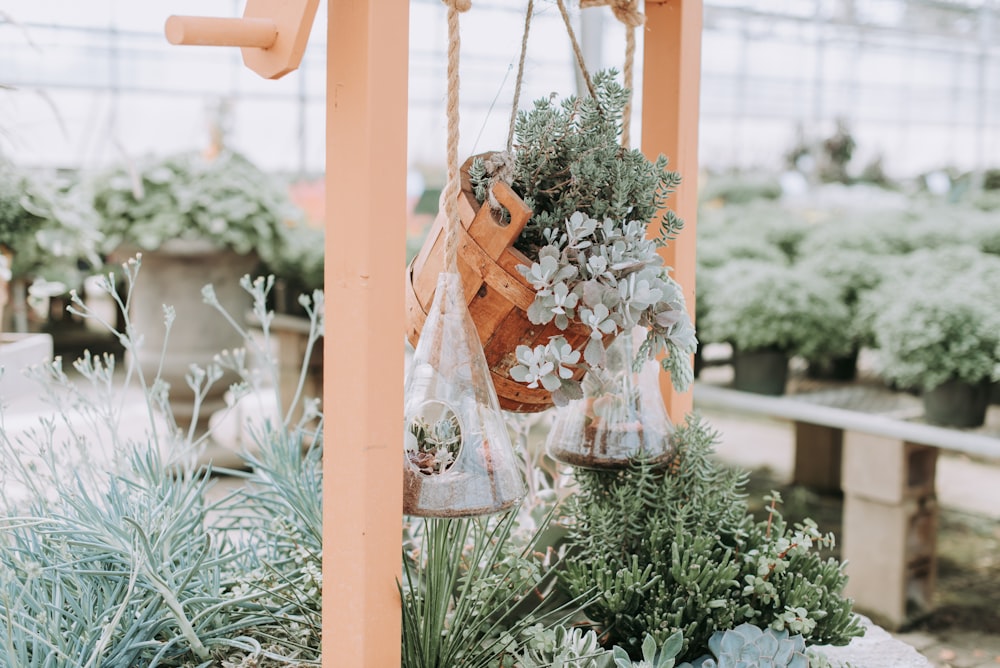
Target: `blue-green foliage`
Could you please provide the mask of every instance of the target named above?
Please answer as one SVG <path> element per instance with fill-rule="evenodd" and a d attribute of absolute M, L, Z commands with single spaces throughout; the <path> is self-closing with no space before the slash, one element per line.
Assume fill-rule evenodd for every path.
<path fill-rule="evenodd" d="M 809 660 L 806 654 L 804 638 L 800 635 L 790 636 L 787 630 L 777 631 L 770 628 L 764 629 L 745 623 L 733 629 L 715 632 L 708 642 L 711 655 L 700 658 L 692 664 L 681 664 L 680 668 L 809 668 Z"/>

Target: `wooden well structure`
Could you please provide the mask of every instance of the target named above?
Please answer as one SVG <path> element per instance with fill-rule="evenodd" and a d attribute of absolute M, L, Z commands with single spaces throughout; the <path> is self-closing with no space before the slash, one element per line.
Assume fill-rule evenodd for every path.
<path fill-rule="evenodd" d="M 324 467 L 324 537 L 323 644 L 324 666 L 382 668 L 400 665 L 401 620 L 397 581 L 401 574 L 402 469 L 400 462 L 404 353 L 399 337 L 404 328 L 404 269 L 406 204 L 409 0 L 328 0 L 326 225 L 325 288 L 328 312 L 344 312 L 349 317 L 331 318 L 324 339 L 324 402 L 328 442 Z M 702 0 L 644 0 L 641 150 L 651 156 L 666 154 L 685 180 L 671 204 L 686 224 L 683 234 L 662 253 L 683 288 L 693 319 Z M 177 44 L 208 44 L 241 47 L 246 65 L 266 78 L 276 78 L 298 67 L 319 0 L 248 0 L 244 18 L 217 19 L 170 17 L 167 38 Z M 692 393 L 676 394 L 665 375 L 661 385 L 669 413 L 675 420 L 692 410 Z"/>

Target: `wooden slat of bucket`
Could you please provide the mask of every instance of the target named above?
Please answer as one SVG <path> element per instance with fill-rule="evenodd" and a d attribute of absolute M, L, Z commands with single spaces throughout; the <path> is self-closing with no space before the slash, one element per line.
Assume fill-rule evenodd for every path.
<path fill-rule="evenodd" d="M 522 413 L 527 412 L 539 412 L 547 409 L 553 406 L 550 393 L 542 388 L 532 389 L 498 373 L 492 372 L 492 379 L 497 392 L 501 409 Z"/>
<path fill-rule="evenodd" d="M 553 325 L 534 325 L 528 320 L 526 311 L 534 300 L 534 290 L 516 268 L 520 265 L 531 265 L 530 260 L 511 246 L 533 214 L 508 185 L 498 182 L 493 193 L 510 214 L 510 224 L 501 224 L 488 206 L 480 206 L 473 193 L 467 172 L 474 158 L 469 158 L 462 169 L 462 190 L 458 196 L 459 212 L 464 229 L 460 233 L 458 264 L 470 313 L 476 325 L 502 408 L 520 412 L 537 412 L 552 406 L 551 394 L 542 387 L 532 389 L 509 378 L 509 369 L 517 363 L 515 351 L 518 345 L 544 345 L 551 336 L 561 335 L 577 350 L 582 351 L 589 337 L 589 328 L 575 322 L 564 332 Z M 436 219 L 420 252 L 414 260 L 407 274 L 407 337 L 416 346 L 443 263 L 445 218 L 442 212 Z M 574 375 L 578 381 L 584 373 L 579 370 Z"/>

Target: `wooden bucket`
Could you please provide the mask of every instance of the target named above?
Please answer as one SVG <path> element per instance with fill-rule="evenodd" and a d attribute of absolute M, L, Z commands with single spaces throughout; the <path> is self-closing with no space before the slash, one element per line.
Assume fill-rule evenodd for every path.
<path fill-rule="evenodd" d="M 509 369 L 517 364 L 515 351 L 518 345 L 536 346 L 546 344 L 551 336 L 562 335 L 574 349 L 582 352 L 590 336 L 590 327 L 572 321 L 566 330 L 561 330 L 552 322 L 546 325 L 535 325 L 527 318 L 527 310 L 534 300 L 535 292 L 531 285 L 515 268 L 519 265 L 531 266 L 532 262 L 512 246 L 533 213 L 510 187 L 500 182 L 494 186 L 494 195 L 510 214 L 510 223 L 502 224 L 487 205 L 480 206 L 473 193 L 468 171 L 475 156 L 465 162 L 461 170 L 461 189 L 458 195 L 461 224 L 458 252 L 458 265 L 469 310 L 481 341 L 501 408 L 515 412 L 539 412 L 554 405 L 550 393 L 540 386 L 534 390 L 510 378 Z M 436 285 L 438 274 L 443 270 L 447 217 L 442 207 L 429 232 L 422 248 L 407 270 L 406 287 L 407 338 L 416 347 Z M 580 381 L 586 370 L 578 368 L 573 377 Z"/>

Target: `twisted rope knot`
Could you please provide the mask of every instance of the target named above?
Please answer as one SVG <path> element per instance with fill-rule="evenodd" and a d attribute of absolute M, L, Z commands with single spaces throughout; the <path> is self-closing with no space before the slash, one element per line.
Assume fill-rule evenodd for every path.
<path fill-rule="evenodd" d="M 442 0 L 443 3 L 451 9 L 453 9 L 458 12 L 465 12 L 469 10 L 472 4 L 471 0 Z"/>
<path fill-rule="evenodd" d="M 627 27 L 632 28 L 638 27 L 644 24 L 645 20 L 645 16 L 638 10 L 638 4 L 637 0 L 580 0 L 580 4 L 581 8 L 585 8 L 603 6 L 609 6 L 617 19 Z"/>
<path fill-rule="evenodd" d="M 503 182 L 510 186 L 514 181 L 515 158 L 512 152 L 506 151 L 498 151 L 486 156 L 483 162 L 488 182 L 488 195 L 487 202 L 493 211 L 499 211 L 503 208 L 493 192 L 493 186 L 498 182 Z"/>

